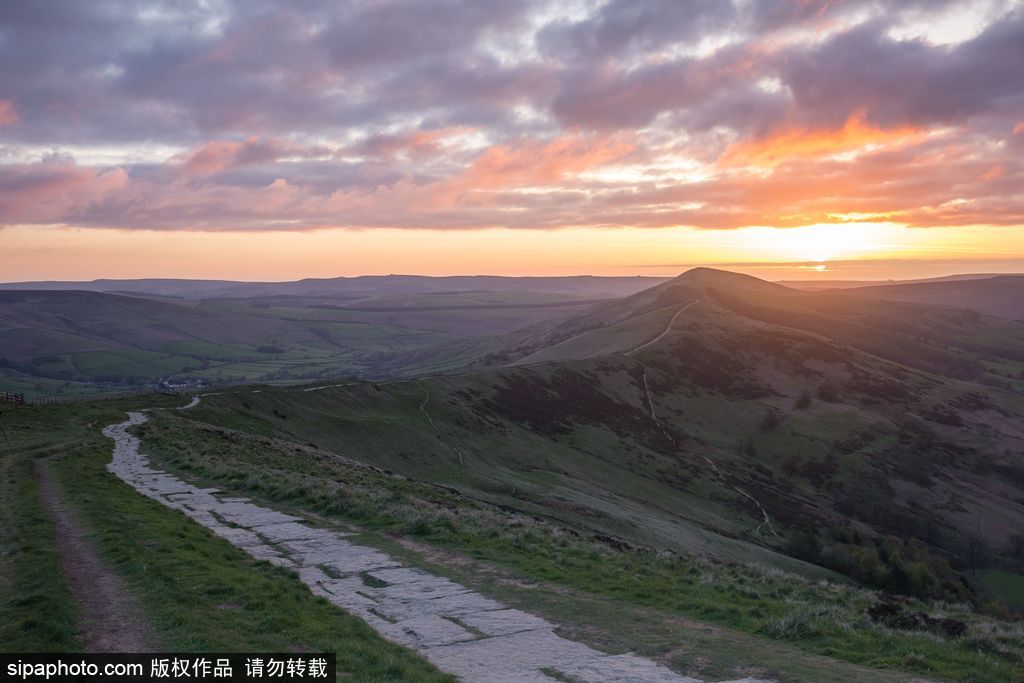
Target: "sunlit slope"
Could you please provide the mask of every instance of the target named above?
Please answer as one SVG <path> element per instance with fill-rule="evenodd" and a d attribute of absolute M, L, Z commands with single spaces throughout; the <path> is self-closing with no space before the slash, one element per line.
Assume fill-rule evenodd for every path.
<path fill-rule="evenodd" d="M 870 298 L 975 310 L 988 315 L 1015 320 L 1024 320 L 1024 275 L 1002 275 L 975 279 L 884 285 L 851 289 L 849 293 Z"/>
<path fill-rule="evenodd" d="M 455 345 L 446 345 L 415 352 L 403 360 L 402 375 L 429 374 L 466 368 L 520 365 L 598 357 L 613 354 L 628 354 L 656 339 L 677 322 L 684 323 L 687 309 L 702 299 L 709 301 L 707 294 L 711 288 L 723 287 L 739 291 L 789 292 L 786 288 L 745 275 L 707 268 L 696 268 L 666 282 L 625 297 L 600 302 L 583 311 L 559 317 L 488 339 L 470 341 Z"/>
<path fill-rule="evenodd" d="M 1024 278 L 1000 278 L 901 285 L 901 291 L 911 292 L 920 287 L 925 292 L 913 295 L 926 303 L 894 301 L 873 297 L 887 287 L 873 287 L 862 290 L 811 292 L 797 290 L 739 274 L 699 267 L 665 283 L 620 300 L 604 303 L 583 314 L 510 335 L 503 340 L 504 347 L 481 354 L 484 364 L 523 363 L 580 358 L 630 352 L 651 341 L 701 308 L 720 310 L 745 318 L 812 333 L 894 362 L 931 373 L 1024 391 L 1024 323 L 983 312 L 988 309 L 979 303 L 975 308 L 952 305 L 958 298 L 937 296 L 930 289 L 941 286 L 964 287 L 979 302 L 981 291 L 993 292 L 991 309 L 1006 308 L 1012 302 L 1024 302 Z"/>

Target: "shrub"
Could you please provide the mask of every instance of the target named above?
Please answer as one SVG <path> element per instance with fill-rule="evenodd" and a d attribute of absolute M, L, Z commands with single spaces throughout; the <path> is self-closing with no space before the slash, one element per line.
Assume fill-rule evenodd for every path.
<path fill-rule="evenodd" d="M 818 387 L 817 392 L 818 398 L 827 402 L 839 402 L 839 391 L 831 382 L 825 382 Z"/>
<path fill-rule="evenodd" d="M 268 344 L 258 345 L 257 350 L 258 352 L 268 354 L 279 354 L 284 352 L 284 349 L 278 346 L 270 345 Z"/>

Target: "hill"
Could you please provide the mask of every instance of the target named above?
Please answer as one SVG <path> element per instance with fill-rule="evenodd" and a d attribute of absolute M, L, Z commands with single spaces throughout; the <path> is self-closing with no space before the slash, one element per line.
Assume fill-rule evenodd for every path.
<path fill-rule="evenodd" d="M 684 324 L 694 303 L 717 310 L 826 337 L 852 347 L 919 370 L 1016 390 L 1024 390 L 1024 326 L 1014 320 L 983 314 L 973 309 L 887 300 L 872 296 L 878 287 L 862 290 L 802 291 L 727 271 L 699 268 L 637 294 L 595 305 L 579 314 L 551 320 L 492 339 L 412 352 L 403 362 L 408 371 L 434 372 L 464 367 L 493 367 L 592 358 L 615 353 L 630 354 L 647 346 L 678 324 Z M 1024 281 L 1004 281 L 1005 300 L 1024 299 Z"/>
<path fill-rule="evenodd" d="M 332 297 L 279 296 L 227 299 L 180 300 L 71 290 L 0 290 L 0 388 L 30 394 L 79 393 L 152 383 L 163 377 L 175 382 L 295 381 L 344 375 L 386 377 L 403 368 L 402 358 L 414 351 L 484 338 L 589 308 L 594 300 L 546 292 L 515 291 L 397 294 L 347 299 Z"/>
<path fill-rule="evenodd" d="M 700 268 L 634 293 L 646 280 L 635 278 L 428 278 L 397 276 L 271 283 L 263 295 L 261 283 L 158 280 L 90 282 L 96 288 L 135 287 L 151 291 L 129 295 L 56 289 L 66 283 L 50 283 L 47 290 L 0 289 L 1 384 L 7 390 L 27 390 L 30 394 L 96 391 L 172 378 L 176 382 L 296 381 L 345 375 L 381 379 L 595 357 L 638 349 L 686 318 L 685 308 L 698 300 L 752 318 L 830 336 L 859 349 L 918 369 L 1020 389 L 1022 328 L 1012 320 L 1023 290 L 1021 278 L 999 277 L 806 292 L 718 269 Z M 178 298 L 231 290 L 237 295 L 206 298 Z M 623 297 L 592 298 L 609 289 L 629 292 Z"/>
<path fill-rule="evenodd" d="M 1005 373 L 1021 369 L 1021 323 L 959 309 L 876 299 L 844 292 L 804 292 L 727 272 L 699 269 L 616 301 L 572 302 L 539 293 L 378 295 L 358 306 L 315 297 L 217 299 L 178 304 L 90 293 L 65 300 L 28 292 L 5 305 L 34 325 L 100 343 L 105 328 L 140 324 L 134 344 L 159 344 L 169 328 L 197 338 L 163 344 L 182 353 L 210 344 L 226 355 L 233 342 L 203 342 L 202 334 L 228 334 L 235 315 L 270 342 L 299 346 L 293 335 L 314 335 L 337 355 L 363 328 L 362 346 L 397 342 L 400 329 L 353 322 L 344 316 L 391 316 L 447 328 L 440 343 L 421 337 L 404 351 L 375 353 L 373 363 L 406 371 L 447 364 L 448 374 L 373 381 L 335 379 L 310 385 L 217 387 L 192 401 L 188 410 L 153 410 L 137 433 L 152 464 L 196 485 L 242 496 L 347 534 L 406 563 L 560 624 L 559 634 L 615 652 L 639 651 L 682 673 L 718 680 L 742 675 L 781 680 L 908 680 L 916 678 L 1011 680 L 1024 664 L 1019 628 L 1008 619 L 1023 608 L 1017 589 L 1024 581 L 1024 392 Z M 90 508 L 126 565 L 144 577 L 175 572 L 186 562 L 145 564 L 155 539 L 132 542 L 135 526 L 112 522 L 109 505 L 126 506 L 127 488 L 113 485 L 103 468 L 110 454 L 101 450 L 60 464 L 77 497 L 101 501 Z M 32 442 L 48 454 L 72 438 L 67 427 L 42 435 L 53 408 L 27 407 L 6 423 L 16 443 Z M 90 430 L 109 406 L 74 406 L 74 430 Z M 204 586 L 226 570 L 209 549 L 200 565 Z M 192 555 L 207 546 L 198 538 L 181 536 L 179 519 L 171 536 Z M 499 334 L 458 337 L 478 317 Z M 75 307 L 98 310 L 99 328 L 80 325 Z M 501 327 L 526 314 L 549 316 L 518 331 Z M 23 457 L 20 477 L 31 480 L 30 456 Z M 376 575 L 352 582 L 379 587 Z M 193 585 L 148 578 L 151 585 Z"/>
<path fill-rule="evenodd" d="M 1024 288 L 1024 275 L 1000 275 L 985 278 L 904 284 L 883 285 L 847 290 L 852 294 L 873 298 L 972 310 L 989 315 L 1014 320 L 1024 320 L 1024 297 L 1020 296 Z"/>
<path fill-rule="evenodd" d="M 929 278 L 898 280 L 823 280 L 818 279 L 810 280 L 781 280 L 776 283 L 792 288 L 804 290 L 845 289 L 873 287 L 891 285 L 904 285 L 924 283 L 981 279 L 987 279 L 1000 276 L 996 273 L 965 273 Z"/>
<path fill-rule="evenodd" d="M 948 347 L 974 326 L 1006 325 L 935 308 L 889 303 L 885 307 L 856 296 L 803 293 L 735 274 L 701 270 L 552 325 L 524 346 L 509 348 L 521 356 L 513 365 L 413 381 L 226 394 L 208 398 L 192 415 L 193 419 L 316 447 L 417 479 L 448 486 L 474 498 L 637 545 L 775 565 L 810 575 L 829 570 L 890 590 L 957 599 L 993 594 L 984 571 L 1014 572 L 1020 560 L 1013 536 L 1024 524 L 1024 465 L 1018 455 L 1024 451 L 1024 398 L 1020 393 L 974 382 Z"/>

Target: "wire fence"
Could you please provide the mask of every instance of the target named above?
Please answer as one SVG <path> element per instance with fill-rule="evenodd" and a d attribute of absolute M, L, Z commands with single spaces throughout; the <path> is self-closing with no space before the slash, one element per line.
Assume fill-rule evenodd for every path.
<path fill-rule="evenodd" d="M 71 394 L 42 396 L 29 399 L 25 399 L 23 394 L 14 394 L 10 392 L 0 392 L 0 400 L 5 400 L 21 404 L 36 406 L 75 404 L 79 403 L 117 400 L 150 395 L 191 395 L 200 389 L 140 388 L 142 389 L 105 392 L 90 394 Z M 19 401 L 4 396 L 20 396 Z"/>

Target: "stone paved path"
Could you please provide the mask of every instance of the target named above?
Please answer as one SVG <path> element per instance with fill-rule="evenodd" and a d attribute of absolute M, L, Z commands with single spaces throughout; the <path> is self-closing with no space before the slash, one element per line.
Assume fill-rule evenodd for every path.
<path fill-rule="evenodd" d="M 403 564 L 383 552 L 345 540 L 349 534 L 308 526 L 299 518 L 254 504 L 245 498 L 220 495 L 217 490 L 197 488 L 172 475 L 150 467 L 147 458 L 139 453 L 139 441 L 126 430 L 147 420 L 143 413 L 131 412 L 127 421 L 106 427 L 102 432 L 115 441 L 113 458 L 107 469 L 145 495 L 181 512 L 255 557 L 295 570 L 312 592 L 366 621 L 385 638 L 418 651 L 441 669 L 466 681 L 504 683 L 556 681 L 560 678 L 587 682 L 700 683 L 634 654 L 608 655 L 583 644 L 562 638 L 554 632 L 556 625 L 534 615 L 508 607 L 452 581 Z"/>

